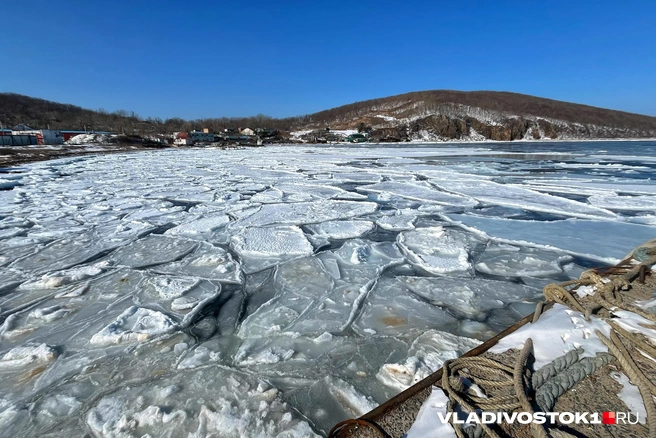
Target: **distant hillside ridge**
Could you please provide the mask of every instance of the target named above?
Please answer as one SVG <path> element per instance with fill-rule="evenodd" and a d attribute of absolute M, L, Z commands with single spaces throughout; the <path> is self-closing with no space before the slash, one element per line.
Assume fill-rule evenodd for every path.
<path fill-rule="evenodd" d="M 11 127 L 22 123 L 36 129 L 61 129 L 106 131 L 138 135 L 169 134 L 173 132 L 207 128 L 214 132 L 220 132 L 227 128 L 271 128 L 291 134 L 291 138 L 309 141 L 319 138 L 318 133 L 328 130 L 356 130 L 367 133 L 370 141 L 450 141 L 454 140 L 469 141 L 497 140 L 502 141 L 544 139 L 569 139 L 656 138 L 656 117 L 600 108 L 510 92 L 433 90 L 415 92 L 357 102 L 303 116 L 284 118 L 274 118 L 263 115 L 237 118 L 205 118 L 196 120 L 143 118 L 133 112 L 122 110 L 110 112 L 103 110 L 92 110 L 12 93 L 0 93 L 0 122 L 3 127 Z"/>
<path fill-rule="evenodd" d="M 384 138 L 424 140 L 480 140 L 489 139 L 505 141 L 527 139 L 656 138 L 656 117 L 636 114 L 508 92 L 432 90 L 415 92 L 358 102 L 319 112 L 306 116 L 305 128 L 319 128 L 324 125 L 341 129 L 367 129 L 373 137 Z"/>

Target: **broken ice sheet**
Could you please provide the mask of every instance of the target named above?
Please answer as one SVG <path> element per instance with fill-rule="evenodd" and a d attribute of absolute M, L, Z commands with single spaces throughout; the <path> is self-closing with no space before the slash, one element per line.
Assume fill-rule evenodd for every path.
<path fill-rule="evenodd" d="M 0 230 L 9 230 L 0 245 L 1 282 L 7 286 L 0 296 L 0 314 L 5 318 L 0 357 L 15 347 L 46 344 L 58 350 L 57 360 L 10 371 L 19 377 L 3 380 L 0 390 L 0 431 L 9 436 L 84 435 L 186 436 L 205 433 L 214 424 L 242 436 L 284 433 L 281 428 L 268 433 L 265 423 L 277 428 L 286 417 L 301 423 L 305 417 L 315 432 L 325 434 L 335 424 L 387 399 L 453 354 L 466 349 L 460 338 L 440 331 L 484 340 L 526 314 L 546 280 L 563 279 L 577 271 L 555 272 L 562 251 L 553 248 L 527 249 L 541 244 L 599 257 L 623 257 L 631 248 L 653 237 L 653 217 L 634 215 L 642 198 L 623 194 L 654 196 L 651 182 L 611 181 L 598 177 L 558 179 L 563 170 L 588 173 L 587 167 L 561 167 L 558 163 L 457 159 L 472 153 L 490 153 L 489 148 L 429 146 L 367 148 L 297 146 L 212 152 L 189 149 L 111 155 L 31 165 L 18 188 L 0 192 Z M 90 344 L 90 339 L 135 306 L 146 310 L 141 328 L 131 319 L 115 331 L 128 339 L 106 345 Z M 264 377 L 287 407 L 274 416 L 247 393 L 260 383 L 253 375 Z M 483 233 L 445 224 L 442 219 L 452 211 L 468 213 L 466 222 L 504 240 L 524 240 L 495 253 Z M 429 273 L 440 262 L 456 262 L 464 250 L 469 264 L 484 261 L 499 281 L 481 279 L 488 274 L 471 269 L 438 275 Z M 577 208 L 569 214 L 603 215 L 603 220 L 542 221 L 542 209 Z M 103 246 L 78 259 L 79 248 L 60 243 L 68 237 L 88 234 Z M 96 261 L 117 261 L 86 277 L 73 270 L 95 265 Z M 276 233 L 243 231 L 269 227 L 287 229 L 288 242 L 275 241 Z M 387 363 L 398 381 L 388 386 L 375 377 Z M 202 373 L 195 387 L 176 392 L 190 372 Z M 58 241 L 59 248 L 47 255 L 46 271 L 34 255 Z M 577 201 L 542 196 L 539 192 L 575 194 Z M 167 320 L 176 327 L 159 335 L 155 322 Z M 435 187 L 442 181 L 468 193 L 455 194 Z M 330 243 L 311 252 L 306 240 L 315 238 Z M 232 236 L 258 237 L 256 245 L 232 241 Z M 230 384 L 233 372 L 250 385 L 250 389 Z M 91 410 L 100 416 L 93 429 L 85 423 Z M 146 267 L 129 255 L 134 248 L 143 253 Z M 441 227 L 445 234 L 438 238 L 421 229 Z M 542 180 L 541 168 L 549 168 L 552 180 Z M 288 258 L 286 244 L 302 250 Z M 177 411 L 186 413 L 185 426 L 178 423 Z M 529 221 L 496 219 L 509 214 Z M 365 231 L 364 222 L 377 223 L 371 232 Z M 614 236 L 598 246 L 598 235 Z M 112 396 L 120 399 L 109 416 Z M 243 280 L 239 273 L 243 259 L 246 265 Z M 157 173 L 147 166 L 157 160 Z M 542 279 L 523 275 L 545 273 Z M 393 240 L 401 231 L 405 242 Z M 472 213 L 488 216 L 479 222 Z M 477 196 L 486 197 L 481 210 Z M 145 193 L 160 197 L 144 200 Z"/>
<path fill-rule="evenodd" d="M 8 269 L 0 270 L 0 297 L 5 291 L 9 291 L 20 285 L 24 279 L 24 274 L 14 271 Z M 2 309 L 2 305 L 0 300 L 0 309 Z"/>
<path fill-rule="evenodd" d="M 172 262 L 182 258 L 191 252 L 196 248 L 197 243 L 189 240 L 158 235 L 150 235 L 118 249 L 111 254 L 109 259 L 118 265 L 134 268 L 141 268 Z"/>
<path fill-rule="evenodd" d="M 179 220 L 185 217 L 186 213 L 182 206 L 176 206 L 172 203 L 167 201 L 151 201 L 145 206 L 138 209 L 132 210 L 123 216 L 122 220 L 131 221 L 141 221 L 150 223 L 156 225 L 162 225 L 170 223 L 173 220 Z M 135 192 L 135 198 L 139 196 L 139 194 Z"/>
<path fill-rule="evenodd" d="M 526 210 L 543 212 L 568 216 L 587 218 L 614 218 L 615 214 L 610 211 L 579 202 L 534 191 L 518 185 L 504 184 L 479 180 L 475 181 L 458 179 L 445 179 L 431 181 L 440 187 L 446 190 L 474 198 L 483 203 L 488 204 L 522 208 Z"/>
<path fill-rule="evenodd" d="M 353 327 L 357 332 L 363 334 L 381 334 L 394 335 L 404 333 L 413 329 L 435 329 L 453 332 L 457 332 L 458 326 L 458 320 L 448 312 L 440 307 L 428 304 L 423 300 L 416 298 L 403 289 L 399 290 L 402 284 L 396 278 L 382 278 L 376 285 L 374 289 L 370 292 L 359 316 L 354 322 Z"/>
<path fill-rule="evenodd" d="M 226 283 L 242 283 L 243 279 L 239 263 L 235 261 L 230 253 L 225 249 L 206 242 L 200 242 L 198 248 L 193 252 L 180 260 L 173 262 L 156 266 L 151 269 L 154 271 L 174 275 L 195 277 L 218 281 Z"/>
<path fill-rule="evenodd" d="M 463 207 L 473 207 L 478 203 L 470 198 L 454 194 L 444 192 L 425 182 L 417 181 L 415 182 L 383 182 L 376 184 L 358 187 L 357 191 L 375 193 L 384 195 L 389 194 L 423 202 Z"/>
<path fill-rule="evenodd" d="M 334 287 L 323 296 L 319 304 L 311 309 L 289 329 L 303 333 L 340 332 L 345 330 L 353 323 L 363 302 L 372 288 L 386 269 L 403 262 L 403 256 L 391 242 L 373 242 L 362 239 L 354 239 L 348 241 L 339 249 L 318 255 L 325 269 L 335 280 Z"/>
<path fill-rule="evenodd" d="M 181 223 L 181 224 L 166 231 L 165 235 L 179 235 L 191 238 L 202 238 L 223 227 L 230 222 L 229 216 L 222 214 L 214 214 Z"/>
<path fill-rule="evenodd" d="M 401 363 L 387 363 L 381 366 L 376 376 L 378 380 L 384 384 L 400 391 L 404 390 L 427 377 L 438 370 L 446 360 L 454 359 L 481 344 L 481 341 L 452 334 L 447 332 L 432 330 L 427 330 L 417 337 L 409 349 L 406 360 Z"/>
<path fill-rule="evenodd" d="M 277 295 L 242 322 L 240 335 L 244 337 L 257 337 L 279 332 L 314 334 L 318 335 L 324 332 L 338 333 L 344 330 L 352 323 L 362 302 L 383 271 L 389 266 L 403 262 L 402 256 L 390 242 L 369 242 L 365 240 L 354 239 L 347 242 L 339 249 L 322 254 L 320 258 L 314 257 L 304 258 L 283 264 L 277 268 L 274 285 Z"/>
<path fill-rule="evenodd" d="M 355 199 L 366 200 L 366 196 L 348 192 L 340 188 L 325 184 L 321 185 L 315 184 L 283 183 L 281 184 L 276 184 L 275 188 L 283 192 L 288 201 L 296 202 L 303 201 L 309 201 L 319 199 Z"/>
<path fill-rule="evenodd" d="M 326 201 L 302 202 L 283 204 L 263 204 L 258 211 L 247 217 L 239 220 L 236 225 L 240 226 L 261 227 L 276 224 L 281 224 L 298 225 L 316 223 L 339 219 L 346 219 L 372 213 L 377 209 L 377 203 L 333 200 Z"/>
<path fill-rule="evenodd" d="M 403 289 L 432 304 L 447 309 L 458 318 L 485 321 L 488 312 L 493 309 L 504 307 L 514 302 L 520 302 L 524 300 L 533 300 L 542 296 L 541 290 L 520 284 L 476 278 L 418 277 L 403 276 L 395 278 Z"/>
<path fill-rule="evenodd" d="M 175 322 L 161 312 L 135 306 L 132 306 L 119 315 L 117 319 L 99 332 L 92 336 L 90 343 L 98 345 L 109 345 L 130 342 L 142 342 L 152 338 L 155 336 L 171 332 L 177 328 Z"/>
<path fill-rule="evenodd" d="M 382 217 L 375 222 L 380 227 L 386 230 L 399 231 L 403 231 L 416 229 L 414 224 L 417 218 L 417 214 L 410 214 L 406 211 L 397 211 L 396 214 L 391 215 Z"/>
<path fill-rule="evenodd" d="M 259 337 L 287 330 L 300 316 L 321 303 L 322 299 L 333 289 L 333 279 L 326 271 L 321 261 L 314 257 L 307 257 L 280 265 L 276 272 L 274 285 L 276 292 L 276 296 L 261 306 L 244 320 L 239 331 L 240 337 Z"/>
<path fill-rule="evenodd" d="M 630 250 L 653 238 L 654 234 L 654 227 L 614 221 L 600 221 L 573 219 L 554 221 L 536 221 L 481 217 L 482 216 L 450 214 L 451 218 L 501 241 L 530 246 L 545 246 L 549 249 L 556 249 L 610 263 L 618 263 Z M 599 245 L 599 237 L 612 235 L 614 239 L 606 239 L 603 245 Z"/>
<path fill-rule="evenodd" d="M 313 437 L 317 436 L 306 421 L 301 418 L 282 401 L 277 390 L 258 380 L 245 374 L 216 367 L 193 370 L 184 370 L 168 377 L 166 381 L 156 385 L 148 384 L 127 387 L 105 396 L 95 403 L 86 416 L 86 424 L 95 435 L 103 437 L 122 436 L 143 436 L 172 437 L 187 436 L 191 437 L 220 436 L 293 436 Z M 199 394 L 213 394 L 213 397 L 199 397 Z"/>
<path fill-rule="evenodd" d="M 108 268 L 108 262 L 99 262 L 91 265 L 79 265 L 75 267 L 42 275 L 40 278 L 23 283 L 20 287 L 21 290 L 44 289 L 55 289 L 67 285 L 89 279 L 102 273 Z"/>
<path fill-rule="evenodd" d="M 313 249 L 301 229 L 295 226 L 279 226 L 264 228 L 246 228 L 232 237 L 232 246 L 242 259 L 243 272 L 250 273 L 264 269 L 285 260 L 311 254 Z"/>
<path fill-rule="evenodd" d="M 10 244 L 9 241 L 0 242 L 0 266 L 5 266 L 16 260 L 26 256 L 34 253 L 42 247 L 40 245 L 36 245 L 32 242 L 27 244 L 15 245 Z"/>
<path fill-rule="evenodd" d="M 477 258 L 475 266 L 476 270 L 488 274 L 501 276 L 520 277 L 524 276 L 531 277 L 543 277 L 558 274 L 563 272 L 562 266 L 572 260 L 572 257 L 566 254 L 553 251 L 515 246 L 498 243 L 490 243 L 483 252 Z"/>
<path fill-rule="evenodd" d="M 406 231 L 399 234 L 397 238 L 398 245 L 406 255 L 409 262 L 427 273 L 435 275 L 454 274 L 471 275 L 472 267 L 470 263 L 468 249 L 469 243 L 467 238 L 460 232 L 438 226 L 417 229 L 413 231 Z"/>
<path fill-rule="evenodd" d="M 157 310 L 172 318 L 178 328 L 183 328 L 191 324 L 204 307 L 218 298 L 221 292 L 220 285 L 209 281 L 191 278 L 183 278 L 160 275 L 146 275 L 134 297 L 134 302 L 139 306 Z"/>
<path fill-rule="evenodd" d="M 30 272 L 34 274 L 41 274 L 51 271 L 55 271 L 69 268 L 85 262 L 101 255 L 116 246 L 112 243 L 104 241 L 93 233 L 84 233 L 69 237 L 59 239 L 47 245 L 35 254 L 29 255 L 18 260 L 11 265 L 14 268 Z"/>
<path fill-rule="evenodd" d="M 298 411 L 312 419 L 316 427 L 326 433 L 338 422 L 353 417 L 354 412 L 366 411 L 372 403 L 377 405 L 399 392 L 380 384 L 375 377 L 380 367 L 390 361 L 404 360 L 409 344 L 401 337 L 368 335 L 364 337 L 332 335 L 324 333 L 316 337 L 312 336 L 282 334 L 245 340 L 235 355 L 237 363 L 279 388 L 285 399 Z"/>
<path fill-rule="evenodd" d="M 91 279 L 84 283 L 75 283 L 59 289 L 32 289 L 29 294 L 12 294 L 0 304 L 7 316 L 0 329 L 0 335 L 4 341 L 13 343 L 30 342 L 46 342 L 56 345 L 65 344 L 70 348 L 88 348 L 89 339 L 112 319 L 116 317 L 132 304 L 133 294 L 137 291 L 144 277 L 142 273 L 126 269 L 120 269 Z M 72 292 L 81 287 L 85 290 L 78 294 Z M 48 322 L 53 319 L 57 321 Z"/>
<path fill-rule="evenodd" d="M 58 351 L 51 346 L 44 344 L 34 345 L 27 344 L 24 346 L 16 347 L 10 350 L 0 358 L 0 371 L 12 369 L 24 368 L 32 365 L 50 362 L 56 359 L 58 355 Z"/>
<path fill-rule="evenodd" d="M 325 237 L 332 239 L 348 239 L 360 237 L 366 233 L 372 230 L 374 226 L 372 222 L 369 221 L 353 220 L 351 221 L 329 221 L 318 224 L 307 225 L 308 229 L 318 236 Z"/>
<path fill-rule="evenodd" d="M 652 212 L 656 211 L 656 196 L 620 196 L 594 195 L 587 198 L 588 203 L 596 207 L 603 208 L 614 211 L 645 211 Z"/>

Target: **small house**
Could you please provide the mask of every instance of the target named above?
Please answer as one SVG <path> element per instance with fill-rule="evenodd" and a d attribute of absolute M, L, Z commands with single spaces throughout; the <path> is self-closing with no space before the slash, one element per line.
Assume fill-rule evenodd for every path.
<path fill-rule="evenodd" d="M 188 146 L 193 145 L 193 141 L 190 136 L 188 132 L 179 132 L 176 136 L 174 140 L 174 145 L 179 146 Z"/>

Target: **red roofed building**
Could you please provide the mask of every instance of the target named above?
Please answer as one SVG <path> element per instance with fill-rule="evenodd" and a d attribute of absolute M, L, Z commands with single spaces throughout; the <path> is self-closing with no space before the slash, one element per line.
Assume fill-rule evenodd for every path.
<path fill-rule="evenodd" d="M 179 146 L 193 145 L 193 141 L 190 136 L 188 132 L 179 132 L 176 136 L 174 140 L 174 145 Z"/>

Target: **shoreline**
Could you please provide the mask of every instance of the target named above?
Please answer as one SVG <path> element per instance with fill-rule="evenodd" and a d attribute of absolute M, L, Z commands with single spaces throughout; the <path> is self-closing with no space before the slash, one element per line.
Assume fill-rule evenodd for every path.
<path fill-rule="evenodd" d="M 559 143 L 582 142 L 638 142 L 642 141 L 647 142 L 656 142 L 656 138 L 603 138 L 599 139 L 528 139 L 501 141 L 488 139 L 486 140 L 460 140 L 456 139 L 427 141 L 421 140 L 414 140 L 406 142 L 371 142 L 351 143 L 345 142 L 323 143 L 282 143 L 270 146 L 313 145 L 397 145 L 419 144 L 423 145 L 432 144 L 503 144 L 530 143 Z"/>
<path fill-rule="evenodd" d="M 116 145 L 54 145 L 39 147 L 0 147 L 0 168 L 5 170 L 22 165 L 63 158 L 101 154 L 178 149 L 205 148 L 209 147 L 190 147 L 178 148 L 171 146 L 149 146 L 122 144 Z M 320 146 L 345 147 L 362 145 L 367 146 L 375 146 L 444 145 L 452 144 L 457 145 L 489 145 L 537 143 L 547 144 L 554 143 L 603 142 L 656 142 L 656 138 L 618 138 L 614 139 L 547 139 L 531 140 L 527 139 L 508 141 L 487 140 L 483 141 L 465 140 L 431 141 L 418 140 L 406 142 L 374 142 L 352 143 L 341 142 L 337 143 L 279 143 L 264 145 L 260 147 L 293 146 Z"/>

